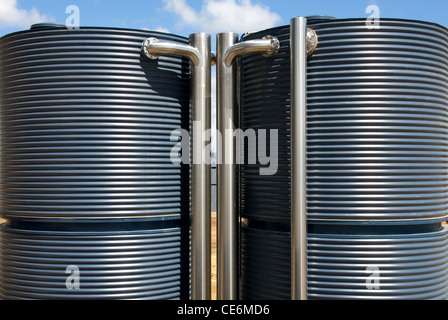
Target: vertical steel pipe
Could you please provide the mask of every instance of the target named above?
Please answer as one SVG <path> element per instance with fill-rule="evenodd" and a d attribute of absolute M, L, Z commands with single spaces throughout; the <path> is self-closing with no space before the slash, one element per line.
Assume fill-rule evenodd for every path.
<path fill-rule="evenodd" d="M 237 267 L 238 255 L 238 224 L 239 218 L 237 210 L 237 195 L 236 188 L 237 184 L 236 169 L 236 147 L 234 137 L 236 118 L 236 69 L 233 65 L 234 60 L 239 56 L 252 53 L 259 53 L 266 57 L 273 57 L 279 52 L 280 44 L 277 38 L 269 36 L 260 39 L 238 43 L 238 33 L 219 33 L 217 37 L 217 54 L 216 58 L 217 72 L 217 127 L 221 135 L 221 145 L 218 145 L 218 187 L 217 191 L 218 195 L 218 278 L 218 299 L 238 299 L 238 271 Z"/>
<path fill-rule="evenodd" d="M 217 34 L 217 51 L 216 55 L 217 79 L 217 128 L 221 135 L 221 144 L 217 146 L 217 256 L 217 298 L 220 300 L 233 300 L 237 299 L 238 292 L 237 285 L 237 228 L 236 193 L 235 148 L 232 134 L 235 128 L 235 110 L 236 100 L 234 86 L 236 79 L 236 69 L 233 65 L 225 66 L 225 55 L 228 49 L 232 47 L 238 40 L 238 33 L 225 32 Z"/>
<path fill-rule="evenodd" d="M 212 57 L 210 45 L 210 35 L 205 33 L 195 33 L 190 35 L 190 46 L 167 42 L 160 42 L 154 38 L 149 38 L 143 43 L 142 50 L 149 59 L 156 59 L 161 55 L 179 55 L 190 59 L 192 74 L 191 83 L 192 135 L 192 157 L 190 158 L 192 186 L 191 231 L 191 279 L 192 285 L 191 299 L 196 300 L 210 300 L 211 295 L 211 179 L 210 156 L 207 152 L 205 136 L 211 127 L 211 69 Z"/>
<path fill-rule="evenodd" d="M 190 36 L 190 45 L 198 50 L 201 60 L 192 73 L 192 116 L 193 124 L 192 147 L 193 152 L 192 173 L 192 293 L 192 299 L 197 300 L 211 300 L 211 294 L 211 188 L 211 174 L 210 159 L 211 155 L 207 152 L 205 134 L 211 127 L 211 54 L 210 35 L 205 33 L 195 33 Z"/>
<path fill-rule="evenodd" d="M 291 19 L 290 45 L 291 63 L 291 176 L 291 282 L 291 296 L 293 300 L 306 300 L 307 296 L 307 218 L 306 195 L 306 63 L 307 59 L 306 44 L 307 18 L 299 17 Z"/>

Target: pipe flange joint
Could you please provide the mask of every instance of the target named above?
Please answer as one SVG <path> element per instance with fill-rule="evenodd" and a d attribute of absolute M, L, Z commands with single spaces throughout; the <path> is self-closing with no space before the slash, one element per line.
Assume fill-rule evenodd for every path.
<path fill-rule="evenodd" d="M 145 55 L 147 57 L 150 59 L 156 60 L 157 59 L 161 56 L 160 55 L 155 53 L 150 53 L 148 49 L 149 49 L 150 45 L 156 43 L 160 41 L 157 38 L 151 37 L 143 41 L 142 46 L 142 51 Z"/>
<path fill-rule="evenodd" d="M 307 29 L 306 36 L 306 46 L 307 56 L 311 56 L 315 51 L 318 45 L 318 36 L 316 32 L 312 29 L 308 27 Z"/>
<path fill-rule="evenodd" d="M 262 54 L 263 57 L 272 57 L 278 54 L 280 49 L 280 41 L 276 37 L 269 35 L 262 37 L 263 40 L 270 40 L 271 44 L 271 49 L 263 53 Z"/>

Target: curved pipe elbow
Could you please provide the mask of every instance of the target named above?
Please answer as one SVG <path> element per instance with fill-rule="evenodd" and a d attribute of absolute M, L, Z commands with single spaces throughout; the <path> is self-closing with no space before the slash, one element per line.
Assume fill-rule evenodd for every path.
<path fill-rule="evenodd" d="M 224 55 L 224 61 L 226 66 L 229 67 L 231 66 L 235 58 L 241 55 L 252 53 L 261 53 L 265 57 L 270 57 L 274 56 L 278 53 L 280 48 L 280 44 L 279 40 L 275 37 L 271 36 L 267 36 L 262 39 L 245 41 L 246 42 L 241 42 L 234 45 L 227 50 Z"/>
<path fill-rule="evenodd" d="M 192 46 L 179 44 L 172 42 L 161 42 L 156 38 L 148 38 L 143 42 L 142 46 L 142 50 L 143 54 L 150 59 L 158 59 L 160 55 L 164 55 L 179 56 L 187 58 L 193 63 L 195 67 L 199 66 L 201 62 L 200 54 L 198 50 Z"/>

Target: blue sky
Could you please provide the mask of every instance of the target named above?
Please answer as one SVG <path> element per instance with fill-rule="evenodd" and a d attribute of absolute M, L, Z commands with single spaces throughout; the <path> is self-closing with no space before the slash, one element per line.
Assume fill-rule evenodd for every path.
<path fill-rule="evenodd" d="M 448 27 L 448 1 L 444 0 L 288 0 L 187 0 L 87 0 L 0 0 L 0 37 L 11 32 L 29 29 L 32 24 L 42 22 L 55 22 L 64 24 L 71 14 L 66 12 L 67 6 L 76 5 L 79 9 L 80 26 L 90 26 L 113 27 L 155 30 L 169 32 L 185 36 L 197 32 L 206 32 L 212 34 L 212 50 L 215 50 L 215 34 L 219 32 L 232 31 L 240 34 L 288 24 L 291 18 L 296 16 L 327 15 L 339 18 L 367 18 L 366 8 L 370 5 L 375 5 L 379 8 L 380 18 L 393 18 L 414 19 L 434 22 Z M 216 116 L 215 109 L 215 77 L 212 75 L 212 116 L 214 121 Z M 212 127 L 216 126 L 213 120 Z"/>
<path fill-rule="evenodd" d="M 130 0 L 122 1 L 112 0 L 0 0 L 0 36 L 16 31 L 28 29 L 30 25 L 36 22 L 49 21 L 64 23 L 69 15 L 66 11 L 67 6 L 72 5 L 78 6 L 80 11 L 80 26 L 93 26 L 156 29 L 187 36 L 191 33 L 202 31 L 213 34 L 226 31 L 242 32 L 260 30 L 270 27 L 288 24 L 290 19 L 294 16 L 305 16 L 319 14 L 331 15 L 338 18 L 367 17 L 366 8 L 371 4 L 377 5 L 380 10 L 380 17 L 415 19 L 435 22 L 448 27 L 448 1 L 443 0 L 305 0 L 284 1 L 280 0 Z"/>

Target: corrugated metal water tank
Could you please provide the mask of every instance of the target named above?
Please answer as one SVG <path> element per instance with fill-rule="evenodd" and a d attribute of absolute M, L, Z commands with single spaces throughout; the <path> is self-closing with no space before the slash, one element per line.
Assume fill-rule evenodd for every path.
<path fill-rule="evenodd" d="M 188 263 L 188 227 L 165 227 L 157 229 L 151 224 L 140 223 L 126 230 L 121 226 L 81 226 L 74 224 L 53 224 L 51 229 L 46 226 L 38 230 L 23 228 L 30 226 L 10 225 L 3 226 L 0 235 L 0 298 L 5 299 L 137 299 L 188 299 Z M 74 287 L 78 282 L 79 288 Z"/>
<path fill-rule="evenodd" d="M 149 60 L 141 55 L 141 43 L 149 37 L 186 44 L 187 38 L 166 33 L 130 29 L 91 27 L 68 29 L 64 25 L 38 24 L 28 30 L 7 35 L 0 39 L 0 90 L 2 146 L 1 217 L 8 220 L 1 230 L 0 273 L 0 297 L 6 299 L 27 298 L 82 299 L 186 299 L 189 291 L 189 166 L 171 163 L 170 153 L 177 142 L 169 139 L 174 129 L 189 129 L 189 60 L 173 57 L 161 57 L 157 60 Z M 80 288 L 71 290 L 64 285 L 68 276 L 65 272 L 68 265 L 80 267 Z"/>
<path fill-rule="evenodd" d="M 358 227 L 357 232 L 348 228 L 343 230 L 327 228 L 323 230 L 310 230 L 308 237 L 308 299 L 448 299 L 448 228 L 435 224 L 419 230 L 412 228 L 396 228 L 391 232 L 374 230 L 364 227 Z M 286 230 L 263 229 L 244 224 L 241 230 L 241 300 L 265 300 L 278 299 L 287 300 L 291 299 L 291 258 L 290 233 Z"/>
<path fill-rule="evenodd" d="M 307 206 L 309 237 L 309 298 L 413 298 L 446 298 L 448 292 L 446 263 L 448 248 L 440 223 L 448 217 L 448 49 L 448 29 L 434 23 L 399 19 L 381 19 L 380 29 L 367 29 L 365 19 L 320 19 L 309 19 L 308 25 L 318 34 L 319 42 L 316 52 L 307 59 Z M 241 231 L 241 298 L 290 299 L 290 291 L 290 31 L 289 25 L 244 35 L 243 41 L 270 35 L 277 37 L 281 45 L 279 54 L 271 59 L 256 55 L 243 56 L 240 61 L 240 129 L 277 129 L 279 138 L 278 172 L 271 176 L 259 176 L 259 164 L 241 164 L 239 176 L 240 214 L 243 220 Z M 384 258 L 402 249 L 391 240 L 391 248 L 383 248 L 382 243 L 396 237 L 397 230 L 403 228 L 400 243 L 414 242 L 421 237 L 432 237 L 433 233 L 427 231 L 429 225 L 438 225 L 440 237 L 436 245 L 441 269 L 434 271 L 443 285 L 436 289 L 423 272 L 406 273 L 415 260 L 430 264 L 432 245 L 401 256 L 396 266 L 391 265 L 398 277 L 388 277 L 388 286 L 396 289 L 389 291 L 366 290 L 346 279 L 359 277 L 360 271 L 348 269 L 340 274 L 329 261 L 338 261 L 349 266 L 351 258 L 341 258 L 341 252 L 359 259 L 362 263 L 383 265 Z M 365 239 L 369 239 L 371 247 L 365 251 L 355 251 Z M 408 295 L 398 284 L 413 282 Z M 315 234 L 316 226 L 326 231 Z M 330 247 L 328 254 L 319 255 Z"/>
<path fill-rule="evenodd" d="M 170 161 L 170 151 L 177 142 L 169 141 L 172 131 L 179 128 L 189 129 L 189 60 L 171 57 L 162 57 L 154 62 L 140 55 L 141 43 L 151 35 L 162 40 L 188 43 L 188 39 L 170 34 L 136 30 L 105 28 L 83 28 L 70 30 L 64 27 L 51 27 L 37 25 L 30 30 L 4 36 L 0 41 L 1 69 L 2 183 L 2 216 L 6 219 L 22 218 L 37 219 L 51 218 L 58 219 L 135 218 L 172 217 L 178 219 L 188 208 L 188 182 L 188 171 Z"/>
<path fill-rule="evenodd" d="M 447 137 L 448 31 L 437 24 L 414 21 L 381 19 L 381 30 L 367 30 L 364 19 L 345 19 L 311 25 L 319 37 L 319 44 L 316 52 L 307 60 L 308 106 L 307 122 L 308 132 L 308 213 L 310 220 L 390 221 L 397 220 L 444 220 L 448 215 L 448 150 Z M 281 222 L 289 221 L 289 203 L 279 206 L 271 199 L 287 199 L 289 190 L 283 186 L 289 181 L 289 92 L 290 78 L 289 25 L 247 35 L 243 40 L 255 39 L 267 34 L 277 36 L 281 43 L 280 53 L 270 60 L 256 54 L 241 58 L 241 128 L 279 129 L 279 170 L 275 176 L 259 177 L 257 165 L 244 165 L 241 176 L 242 182 L 243 215 Z M 257 179 L 263 179 L 262 185 Z"/>

